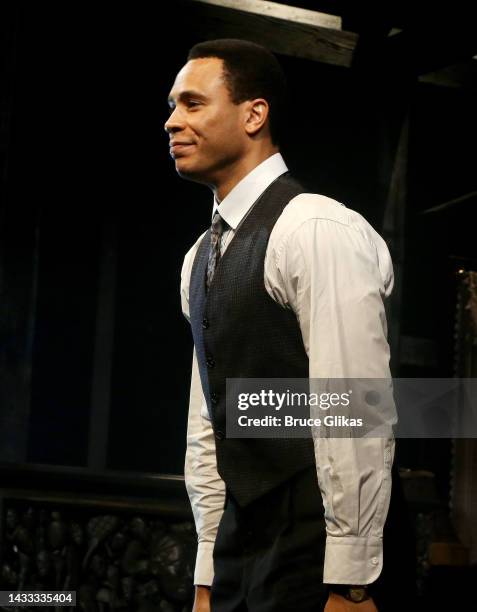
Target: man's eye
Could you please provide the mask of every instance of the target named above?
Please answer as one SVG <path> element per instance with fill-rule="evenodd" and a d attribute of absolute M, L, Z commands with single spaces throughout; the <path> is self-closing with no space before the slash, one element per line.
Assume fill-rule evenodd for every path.
<path fill-rule="evenodd" d="M 191 100 L 188 103 L 188 107 L 191 108 L 200 106 L 201 103 L 199 101 Z"/>

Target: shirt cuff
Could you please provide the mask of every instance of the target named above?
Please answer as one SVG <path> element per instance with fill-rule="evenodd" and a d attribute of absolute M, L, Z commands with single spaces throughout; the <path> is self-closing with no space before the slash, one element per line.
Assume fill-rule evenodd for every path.
<path fill-rule="evenodd" d="M 203 542 L 198 544 L 194 577 L 194 585 L 198 585 L 211 586 L 214 577 L 213 556 L 214 543 L 207 542 Z"/>
<path fill-rule="evenodd" d="M 327 584 L 367 585 L 375 581 L 382 571 L 383 559 L 383 553 L 382 538 L 374 536 L 365 537 L 349 536 L 328 536 L 326 542 L 323 582 Z"/>

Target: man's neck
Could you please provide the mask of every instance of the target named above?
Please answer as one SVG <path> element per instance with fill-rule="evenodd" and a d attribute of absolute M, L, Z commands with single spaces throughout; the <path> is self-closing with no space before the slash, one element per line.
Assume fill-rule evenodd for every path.
<path fill-rule="evenodd" d="M 264 161 L 279 151 L 278 147 L 272 147 L 258 155 L 251 155 L 242 159 L 231 169 L 229 168 L 226 176 L 220 178 L 211 188 L 218 203 L 222 201 L 238 183 L 254 169 Z"/>

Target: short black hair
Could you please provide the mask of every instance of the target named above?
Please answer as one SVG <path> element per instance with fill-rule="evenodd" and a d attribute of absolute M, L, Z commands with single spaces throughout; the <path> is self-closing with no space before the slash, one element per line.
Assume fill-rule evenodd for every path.
<path fill-rule="evenodd" d="M 272 143 L 278 145 L 281 136 L 283 119 L 287 104 L 287 87 L 285 75 L 276 57 L 267 49 L 260 45 L 249 41 L 238 39 L 217 39 L 199 43 L 191 48 L 187 57 L 188 61 L 201 58 L 214 57 L 223 60 L 224 78 L 233 103 L 237 104 L 257 98 L 264 98 L 269 103 L 269 127 Z"/>

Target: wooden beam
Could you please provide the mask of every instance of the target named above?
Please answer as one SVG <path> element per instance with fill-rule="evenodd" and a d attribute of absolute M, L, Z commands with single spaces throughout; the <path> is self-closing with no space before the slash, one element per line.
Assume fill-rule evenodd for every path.
<path fill-rule="evenodd" d="M 193 26 L 194 37 L 199 40 L 228 37 L 242 38 L 265 45 L 275 53 L 351 68 L 354 52 L 360 37 L 356 32 L 341 31 L 342 19 L 333 15 L 262 0 L 185 0 L 184 7 Z M 465 71 L 447 68 L 453 64 L 469 58 L 477 52 L 477 39 L 471 31 L 470 21 L 463 16 L 459 21 L 455 15 L 443 15 L 436 13 L 428 23 L 418 12 L 413 21 L 407 24 L 404 30 L 392 29 L 387 39 L 373 50 L 373 55 L 380 58 L 382 68 L 418 76 L 420 81 L 449 87 L 475 88 L 474 71 L 469 69 Z"/>
<path fill-rule="evenodd" d="M 248 13 L 264 16 L 272 17 L 297 23 L 301 23 L 326 28 L 338 30 L 342 30 L 342 20 L 340 16 L 328 14 L 316 11 L 278 3 L 267 0 L 193 0 L 205 4 L 224 7 Z"/>
<path fill-rule="evenodd" d="M 276 53 L 350 68 L 353 52 L 358 38 L 357 34 L 319 25 L 310 25 L 309 21 L 305 23 L 302 13 L 302 21 L 292 21 L 271 10 L 259 14 L 244 9 L 248 3 L 236 2 L 231 3 L 226 0 L 188 0 L 187 7 L 189 21 L 194 24 L 193 30 L 194 38 L 201 40 L 217 38 L 241 38 L 262 44 Z M 323 14 L 316 13 L 315 18 L 317 24 L 323 18 Z M 254 3 L 266 6 L 273 3 Z M 315 13 L 313 10 L 306 13 Z"/>

